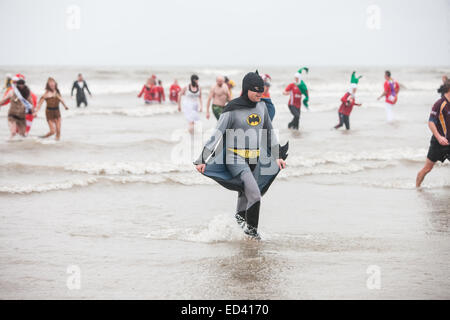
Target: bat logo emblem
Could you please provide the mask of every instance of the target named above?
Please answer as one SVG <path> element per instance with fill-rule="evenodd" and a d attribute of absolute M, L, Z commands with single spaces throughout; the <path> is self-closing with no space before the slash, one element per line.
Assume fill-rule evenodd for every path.
<path fill-rule="evenodd" d="M 257 114 L 252 114 L 247 117 L 247 123 L 251 126 L 256 126 L 261 123 L 261 119 L 259 115 Z"/>

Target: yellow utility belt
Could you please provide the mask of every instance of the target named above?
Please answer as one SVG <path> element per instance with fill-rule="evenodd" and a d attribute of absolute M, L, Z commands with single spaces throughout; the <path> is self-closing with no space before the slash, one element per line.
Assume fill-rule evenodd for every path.
<path fill-rule="evenodd" d="M 260 155 L 260 151 L 259 149 L 255 150 L 242 149 L 238 149 L 228 148 L 228 150 L 244 158 L 250 159 L 259 157 Z"/>

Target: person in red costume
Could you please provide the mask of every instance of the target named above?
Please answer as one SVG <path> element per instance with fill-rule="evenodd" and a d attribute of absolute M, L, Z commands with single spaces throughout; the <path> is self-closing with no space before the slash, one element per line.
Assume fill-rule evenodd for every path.
<path fill-rule="evenodd" d="M 32 103 L 33 109 L 31 112 L 27 112 L 25 115 L 26 125 L 25 136 L 28 135 L 32 125 L 33 119 L 34 119 L 33 112 L 36 107 L 37 103 L 37 97 L 34 93 L 30 91 L 30 95 Z M 18 74 L 11 78 L 11 76 L 7 76 L 6 90 L 3 96 L 4 99 L 13 89 L 12 85 L 17 83 L 17 81 L 21 80 L 25 81 L 25 76 L 22 74 L 18 73 Z M 7 99 L 3 101 L 3 102 L 0 106 L 8 105 L 10 103 L 10 99 Z M 19 133 L 18 127 L 15 133 Z"/>
<path fill-rule="evenodd" d="M 334 127 L 335 129 L 339 129 L 341 127 L 345 124 L 346 129 L 349 130 L 350 126 L 349 117 L 352 111 L 354 106 L 360 106 L 362 105 L 355 102 L 355 98 L 352 96 L 350 92 L 347 92 L 341 99 L 342 104 L 341 105 L 338 112 L 339 116 L 339 124 Z"/>
<path fill-rule="evenodd" d="M 155 99 L 154 100 L 155 85 L 155 81 L 153 77 L 152 77 L 148 79 L 146 83 L 143 87 L 138 95 L 138 98 L 141 98 L 143 95 L 145 104 L 151 104 L 153 103 Z"/>
<path fill-rule="evenodd" d="M 386 112 L 387 122 L 392 122 L 394 119 L 393 107 L 397 102 L 398 98 L 398 94 L 400 90 L 400 86 L 398 82 L 392 78 L 391 73 L 388 69 L 385 73 L 385 82 L 383 87 L 384 91 L 378 98 L 378 100 L 385 97 L 385 106 Z"/>
<path fill-rule="evenodd" d="M 158 102 L 159 103 L 165 102 L 165 96 L 164 89 L 162 85 L 162 81 L 160 80 L 158 80 L 158 85 L 154 87 L 157 92 L 157 99 L 156 99 Z"/>
<path fill-rule="evenodd" d="M 178 97 L 179 93 L 181 90 L 181 88 L 178 83 L 177 79 L 175 79 L 173 84 L 170 86 L 169 93 L 169 98 L 170 102 L 175 103 L 175 105 L 178 101 Z"/>

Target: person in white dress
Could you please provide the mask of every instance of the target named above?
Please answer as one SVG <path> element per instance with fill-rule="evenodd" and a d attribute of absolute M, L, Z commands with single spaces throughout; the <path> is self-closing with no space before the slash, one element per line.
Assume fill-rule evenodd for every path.
<path fill-rule="evenodd" d="M 179 112 L 183 111 L 186 118 L 188 122 L 188 130 L 192 135 L 194 132 L 195 122 L 199 120 L 198 112 L 202 112 L 203 107 L 202 104 L 202 100 L 201 89 L 198 84 L 199 78 L 196 74 L 191 76 L 191 82 L 188 86 L 183 88 L 180 93 L 178 99 L 178 110 Z"/>

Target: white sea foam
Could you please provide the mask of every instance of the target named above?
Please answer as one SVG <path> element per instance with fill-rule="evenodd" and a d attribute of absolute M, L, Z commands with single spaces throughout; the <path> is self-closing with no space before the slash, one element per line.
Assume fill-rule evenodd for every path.
<path fill-rule="evenodd" d="M 92 184 L 97 182 L 99 180 L 91 177 L 89 178 L 78 178 L 68 181 L 50 183 L 34 184 L 22 185 L 4 186 L 0 186 L 0 193 L 18 194 L 22 194 L 39 193 L 52 191 L 65 190 L 71 189 L 75 187 L 85 187 Z"/>
<path fill-rule="evenodd" d="M 237 224 L 232 215 L 218 215 L 213 218 L 206 227 L 204 226 L 193 228 L 166 228 L 151 232 L 145 237 L 149 239 L 160 239 L 175 240 L 208 243 L 221 242 L 240 241 L 246 239 L 242 229 Z"/>

